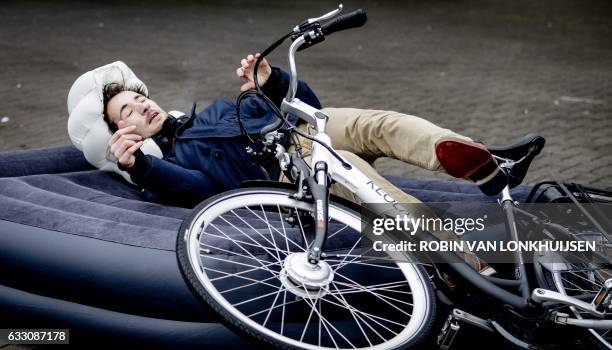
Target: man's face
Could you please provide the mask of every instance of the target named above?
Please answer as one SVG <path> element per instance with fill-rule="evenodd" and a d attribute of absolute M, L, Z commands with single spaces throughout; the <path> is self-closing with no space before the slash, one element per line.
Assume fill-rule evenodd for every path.
<path fill-rule="evenodd" d="M 164 122 L 169 114 L 162 109 L 152 100 L 138 93 L 130 91 L 124 91 L 112 97 L 108 102 L 106 110 L 110 121 L 114 123 L 119 128 L 135 125 L 136 127 L 134 133 L 146 138 L 153 136 L 160 131 Z"/>

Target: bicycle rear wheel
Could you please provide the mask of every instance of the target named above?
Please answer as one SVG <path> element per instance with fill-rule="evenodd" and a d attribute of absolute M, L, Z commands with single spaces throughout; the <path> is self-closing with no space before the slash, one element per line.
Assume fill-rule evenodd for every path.
<path fill-rule="evenodd" d="M 436 302 L 428 276 L 423 268 L 394 256 L 383 258 L 365 257 L 369 249 L 362 243 L 360 214 L 332 200 L 329 209 L 329 233 L 321 263 L 311 271 L 305 263 L 305 252 L 313 237 L 312 204 L 291 198 L 288 190 L 265 188 L 249 188 L 227 192 L 201 203 L 184 222 L 181 227 L 177 244 L 177 254 L 184 276 L 196 294 L 220 315 L 225 324 L 269 344 L 285 348 L 314 349 L 328 348 L 339 349 L 349 348 L 392 349 L 411 347 L 423 341 L 431 331 L 436 311 Z"/>
<path fill-rule="evenodd" d="M 591 301 L 602 287 L 605 280 L 612 278 L 612 266 L 608 264 L 589 262 L 580 263 L 572 262 L 557 262 L 553 263 L 547 262 L 542 264 L 542 273 L 544 280 L 540 282 L 542 287 L 559 292 L 566 295 L 577 297 L 586 301 Z M 587 329 L 586 337 L 596 348 L 603 349 L 612 349 L 612 330 L 592 329 Z M 570 307 L 571 312 L 577 319 L 590 319 L 595 317 L 589 313 Z"/>

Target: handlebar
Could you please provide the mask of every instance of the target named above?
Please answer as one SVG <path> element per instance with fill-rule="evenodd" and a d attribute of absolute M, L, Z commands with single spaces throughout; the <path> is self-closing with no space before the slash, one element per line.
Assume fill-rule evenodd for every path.
<path fill-rule="evenodd" d="M 324 37 L 335 32 L 363 26 L 367 20 L 366 12 L 362 9 L 358 9 L 354 11 L 337 17 L 322 25 L 317 22 L 312 23 L 307 27 L 304 28 L 298 27 L 298 33 L 292 36 L 293 42 L 289 50 L 288 60 L 291 78 L 289 88 L 285 99 L 292 102 L 297 91 L 297 71 L 295 61 L 295 52 L 314 45 L 324 40 Z"/>
<path fill-rule="evenodd" d="M 361 27 L 366 23 L 367 19 L 366 12 L 362 9 L 358 9 L 354 11 L 340 16 L 323 25 L 322 25 L 321 29 L 324 35 L 329 35 L 335 32 L 353 28 Z"/>
<path fill-rule="evenodd" d="M 279 119 L 273 123 L 264 127 L 259 133 L 263 137 L 268 133 L 281 127 L 286 120 L 280 111 L 266 97 L 262 92 L 258 82 L 257 74 L 260 62 L 266 56 L 279 46 L 286 38 L 291 37 L 293 42 L 289 50 L 289 55 L 288 60 L 290 71 L 290 79 L 289 88 L 285 100 L 289 101 L 293 100 L 297 91 L 297 71 L 295 63 L 295 53 L 300 50 L 311 46 L 323 41 L 326 36 L 339 31 L 363 26 L 367 20 L 366 12 L 361 9 L 333 18 L 344 9 L 341 3 L 338 8 L 319 17 L 309 19 L 297 26 L 290 32 L 278 40 L 265 50 L 263 52 L 256 61 L 254 71 L 255 93 L 266 101 L 274 111 L 278 115 Z M 240 124 L 240 112 L 239 108 L 241 100 L 251 93 L 243 93 L 238 97 L 237 106 L 237 120 Z M 332 18 L 329 22 L 322 25 L 319 22 Z"/>

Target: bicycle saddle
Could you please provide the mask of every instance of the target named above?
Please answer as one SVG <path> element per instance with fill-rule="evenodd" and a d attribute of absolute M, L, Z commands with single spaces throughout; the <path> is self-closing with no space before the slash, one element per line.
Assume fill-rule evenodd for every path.
<path fill-rule="evenodd" d="M 509 159 L 516 162 L 509 170 L 508 172 L 510 188 L 518 186 L 523 180 L 533 159 L 541 152 L 545 144 L 545 139 L 542 137 L 534 133 L 530 133 L 508 145 L 502 146 L 498 146 L 486 145 L 487 149 L 494 155 L 503 158 Z"/>

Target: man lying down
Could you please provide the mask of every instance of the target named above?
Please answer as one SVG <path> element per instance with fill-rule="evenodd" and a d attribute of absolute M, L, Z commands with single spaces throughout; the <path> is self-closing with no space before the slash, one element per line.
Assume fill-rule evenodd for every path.
<path fill-rule="evenodd" d="M 279 173 L 278 164 L 254 164 L 244 148 L 250 144 L 236 121 L 236 110 L 234 101 L 217 100 L 200 112 L 177 118 L 173 117 L 148 96 L 145 85 L 123 81 L 105 83 L 102 87 L 103 117 L 112 135 L 107 144 L 107 152 L 115 158 L 118 168 L 126 172 L 133 183 L 139 186 L 155 199 L 176 206 L 192 207 L 209 197 L 222 192 L 237 188 L 243 180 L 287 180 Z M 485 147 L 469 138 L 415 116 L 390 111 L 347 108 L 323 108 L 322 112 L 328 116 L 327 132 L 339 153 L 400 203 L 417 203 L 417 199 L 399 189 L 379 174 L 371 165 L 378 157 L 390 157 L 433 171 L 443 171 L 455 177 L 467 179 L 476 183 L 485 195 L 496 195 L 508 184 L 508 178 Z M 259 66 L 258 79 L 265 94 L 279 107 L 289 85 L 289 75 L 280 69 L 273 67 L 264 59 Z M 241 106 L 241 119 L 248 134 L 259 134 L 262 127 L 274 122 L 277 118 L 263 102 L 250 96 Z M 242 60 L 235 74 L 243 80 L 242 91 L 254 89 L 253 72 L 257 55 L 249 55 Z M 316 108 L 322 108 L 316 95 L 305 82 L 299 82 L 296 97 Z M 146 140 L 152 140 L 161 150 L 161 157 L 145 154 L 141 149 Z M 338 184 L 333 184 L 331 192 L 355 202 L 359 200 L 349 191 Z M 465 258 L 476 270 L 492 270 L 472 254 L 466 252 Z M 302 157 L 310 157 L 311 141 L 299 137 Z M 434 232 L 441 240 L 458 239 L 452 232 Z M 305 123 L 297 126 L 304 131 L 313 133 Z"/>

